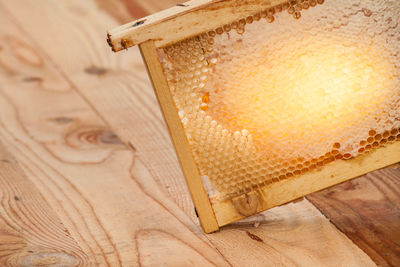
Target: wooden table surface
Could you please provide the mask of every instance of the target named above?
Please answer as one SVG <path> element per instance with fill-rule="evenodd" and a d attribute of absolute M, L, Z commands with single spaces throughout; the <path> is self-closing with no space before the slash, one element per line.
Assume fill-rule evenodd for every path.
<path fill-rule="evenodd" d="M 105 42 L 106 30 L 121 24 L 178 3 L 178 0 L 36 0 L 0 0 L 0 266 L 295 266 L 400 266 L 400 170 L 392 167 L 372 173 L 357 179 L 312 195 L 303 200 L 273 209 L 226 227 L 217 233 L 205 236 L 200 227 L 165 125 L 137 47 L 114 55 Z"/>

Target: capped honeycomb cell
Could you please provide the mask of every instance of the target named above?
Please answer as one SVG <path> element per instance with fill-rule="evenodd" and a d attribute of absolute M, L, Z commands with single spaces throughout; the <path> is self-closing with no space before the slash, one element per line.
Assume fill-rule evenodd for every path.
<path fill-rule="evenodd" d="M 164 71 L 196 162 L 210 194 L 215 194 L 222 199 L 231 198 L 252 191 L 264 185 L 320 169 L 334 161 L 351 159 L 386 145 L 400 140 L 400 1 L 291 0 L 286 3 L 238 20 L 159 50 Z"/>

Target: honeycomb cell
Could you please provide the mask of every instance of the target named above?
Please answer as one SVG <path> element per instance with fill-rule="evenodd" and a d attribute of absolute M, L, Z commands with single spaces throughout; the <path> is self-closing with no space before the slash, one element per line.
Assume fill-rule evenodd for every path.
<path fill-rule="evenodd" d="M 293 15 L 295 19 L 300 19 L 301 17 L 301 12 L 297 11 L 293 14 Z"/>
<path fill-rule="evenodd" d="M 206 183 L 208 194 L 215 194 L 222 199 L 231 198 L 269 184 L 323 168 L 334 161 L 349 160 L 400 140 L 400 1 L 292 0 L 268 10 L 260 10 L 254 14 L 175 44 L 170 45 L 160 50 L 162 64 L 184 129 L 203 180 L 210 181 Z"/>

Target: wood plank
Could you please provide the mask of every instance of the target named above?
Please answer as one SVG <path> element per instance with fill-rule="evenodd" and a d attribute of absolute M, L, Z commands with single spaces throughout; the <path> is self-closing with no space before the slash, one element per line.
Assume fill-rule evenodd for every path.
<path fill-rule="evenodd" d="M 74 90 L 93 106 L 124 142 L 129 143 L 135 147 L 135 164 L 141 164 L 133 176 L 149 196 L 142 201 L 143 194 L 138 190 L 129 194 L 123 172 L 128 164 L 122 156 L 115 155 L 113 162 L 95 172 L 85 171 L 87 177 L 93 177 L 93 173 L 112 176 L 108 185 L 102 185 L 100 190 L 92 189 L 93 185 L 89 182 L 81 185 L 83 179 L 80 167 L 75 178 L 84 195 L 88 195 L 92 205 L 110 211 L 106 220 L 106 214 L 98 214 L 116 244 L 127 245 L 132 232 L 138 229 L 135 241 L 140 251 L 138 258 L 144 264 L 151 262 L 155 264 L 173 262 L 177 250 L 169 244 L 157 241 L 170 240 L 177 244 L 188 244 L 189 248 L 180 254 L 182 262 L 191 258 L 199 259 L 196 253 L 186 256 L 186 251 L 197 251 L 216 261 L 222 257 L 231 265 L 246 266 L 251 262 L 254 266 L 281 265 L 283 261 L 289 265 L 306 266 L 311 261 L 320 266 L 374 266 L 373 262 L 332 225 L 307 201 L 280 207 L 253 217 L 248 221 L 237 223 L 228 227 L 233 227 L 205 237 L 196 226 L 194 231 L 199 238 L 209 240 L 212 244 L 214 252 L 210 253 L 200 245 L 198 239 L 187 238 L 181 233 L 185 228 L 177 221 L 175 226 L 170 225 L 170 220 L 163 215 L 157 216 L 158 208 L 154 209 L 153 201 L 168 207 L 169 212 L 185 223 L 190 219 L 197 221 L 194 215 L 192 202 L 172 146 L 157 103 L 137 49 L 130 49 L 128 53 L 112 54 L 104 42 L 104 29 L 117 24 L 112 15 L 107 15 L 104 11 L 98 12 L 93 1 L 42 1 L 40 6 L 28 1 L 1 1 L 20 25 L 29 25 L 29 32 L 32 42 L 38 43 L 37 51 L 46 51 L 48 56 L 67 78 L 72 81 Z M 128 246 L 121 252 L 123 264 L 137 255 L 135 248 Z M 246 231 L 263 238 L 268 242 L 257 242 Z M 151 231 L 152 227 L 157 228 L 177 229 L 176 234 L 172 231 Z M 114 210 L 119 204 L 124 208 L 120 213 Z M 139 227 L 146 223 L 152 223 L 144 230 Z M 127 222 L 126 213 L 134 213 Z M 120 204 L 122 194 L 127 204 Z M 257 222 L 262 224 L 257 229 L 253 225 Z M 111 203 L 104 202 L 104 198 L 114 201 Z M 120 236 L 115 233 L 127 229 Z M 160 258 L 155 258 L 156 252 L 161 254 Z M 92 156 L 99 153 L 87 152 Z M 131 258 L 126 257 L 129 249 Z M 222 256 L 214 255 L 222 251 Z M 109 191 L 119 192 L 113 195 Z M 333 247 L 336 249 L 320 249 Z M 136 211 L 142 206 L 141 212 Z M 153 208 L 155 213 L 149 213 Z M 51 42 L 54 46 L 47 46 Z"/>
<path fill-rule="evenodd" d="M 194 203 L 199 216 L 200 221 L 205 232 L 210 233 L 219 230 L 219 227 L 206 191 L 203 184 L 199 171 L 192 155 L 192 152 L 188 141 L 184 132 L 183 126 L 180 119 L 166 78 L 163 71 L 163 68 L 159 59 L 157 49 L 154 44 L 154 41 L 150 41 L 140 44 L 140 49 L 143 57 L 146 63 L 147 69 L 152 81 L 155 92 L 157 96 L 172 138 L 178 156 Z"/>
<path fill-rule="evenodd" d="M 331 225 L 328 220 L 319 213 L 307 200 L 275 208 L 231 225 L 221 228 L 221 231 L 208 236 L 218 248 L 234 265 L 241 266 L 361 266 L 376 266 L 373 262 L 359 253 L 360 249 L 349 242 L 348 238 Z"/>
<path fill-rule="evenodd" d="M 187 263 L 194 259 L 202 265 L 228 266 L 227 262 L 205 237 L 199 225 L 195 224 L 179 208 L 176 204 L 161 191 L 136 153 L 120 141 L 110 128 L 77 92 L 74 86 L 48 57 L 20 27 L 4 8 L 0 7 L 1 24 L 0 33 L 0 135 L 20 164 L 24 171 L 59 217 L 94 266 L 136 266 L 148 260 L 149 254 L 154 252 L 149 245 L 155 236 L 160 236 L 168 242 L 162 244 L 163 253 L 157 254 L 157 260 L 161 263 L 176 262 Z M 171 259 L 171 255 L 180 250 L 186 251 L 184 255 Z M 51 246 L 54 241 L 43 238 L 42 245 L 46 249 L 46 241 Z M 42 231 L 46 231 L 45 225 L 38 223 L 37 227 Z M 44 256 L 37 251 L 31 258 Z M 20 253 L 24 253 L 23 247 L 15 247 Z M 29 207 L 27 212 L 34 212 L 34 206 Z M 4 232 L 6 228 L 0 228 L 0 233 Z"/>
<path fill-rule="evenodd" d="M 249 0 L 245 1 L 229 0 L 192 0 L 141 19 L 126 24 L 108 31 L 108 40 L 113 51 L 119 51 L 139 44 L 149 40 L 154 40 L 156 47 L 162 47 L 175 42 L 215 29 L 233 21 L 244 18 L 283 3 L 288 2 L 287 0 Z"/>
<path fill-rule="evenodd" d="M 267 185 L 261 188 L 262 193 L 254 198 L 251 203 L 247 200 L 245 205 L 242 207 L 236 203 L 237 199 L 214 203 L 213 206 L 219 225 L 222 226 L 244 218 L 250 215 L 294 200 L 309 194 L 332 186 L 367 173 L 399 162 L 400 156 L 400 141 L 387 146 L 353 159 L 336 161 L 324 166 L 321 170 L 317 170 Z M 248 214 L 247 210 L 250 210 Z"/>
<path fill-rule="evenodd" d="M 171 197 L 191 218 L 194 222 L 198 222 L 190 195 L 166 126 L 138 48 L 130 49 L 129 55 L 123 52 L 116 54 L 112 53 L 104 41 L 105 28 L 118 25 L 111 15 L 100 12 L 95 12 L 95 2 L 91 1 L 84 4 L 78 1 L 68 3 L 61 2 L 43 5 L 38 12 L 29 12 L 30 8 L 39 8 L 24 1 L 14 1 L 10 8 L 19 8 L 16 18 L 26 17 L 30 22 L 36 25 L 30 29 L 32 35 L 39 44 L 52 43 L 52 49 L 45 49 L 48 56 L 56 60 L 55 64 L 60 71 L 68 74 L 68 79 L 72 80 L 78 93 L 87 101 L 99 109 L 98 115 L 109 123 L 118 136 L 141 155 L 142 160 L 155 180 L 167 195 Z M 59 34 L 59 29 L 65 29 L 63 34 Z M 81 55 L 83 45 L 85 53 Z M 9 1 L 2 1 L 9 6 Z M 78 28 L 75 23 L 82 24 Z M 43 16 L 49 19 L 44 21 Z M 47 30 L 41 32 L 40 28 Z M 71 6 L 77 7 L 71 10 Z M 22 26 L 25 22 L 20 21 Z"/>
<path fill-rule="evenodd" d="M 30 180 L 26 176 L 14 158 L 0 141 L 0 250 L 0 266 L 34 266 L 45 265 L 82 266 L 90 264 L 90 260 L 70 235 L 57 216 Z"/>
<path fill-rule="evenodd" d="M 354 180 L 342 184 L 338 186 L 315 193 L 307 197 L 334 225 L 344 233 L 356 244 L 362 249 L 380 266 L 400 266 L 400 169 L 395 169 L 390 167 L 385 169 L 376 171 Z"/>

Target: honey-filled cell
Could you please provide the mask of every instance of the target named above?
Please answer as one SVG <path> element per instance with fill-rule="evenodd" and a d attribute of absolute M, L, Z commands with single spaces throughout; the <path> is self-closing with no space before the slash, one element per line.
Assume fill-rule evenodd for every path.
<path fill-rule="evenodd" d="M 352 159 L 391 143 L 399 141 L 400 115 L 400 1 L 357 0 L 353 1 L 337 0 L 309 0 L 299 1 L 293 0 L 279 6 L 258 12 L 175 44 L 159 49 L 160 57 L 176 106 L 201 175 L 209 180 L 207 188 L 209 194 L 216 194 L 219 199 L 231 198 L 268 184 L 318 170 L 335 161 Z"/>

